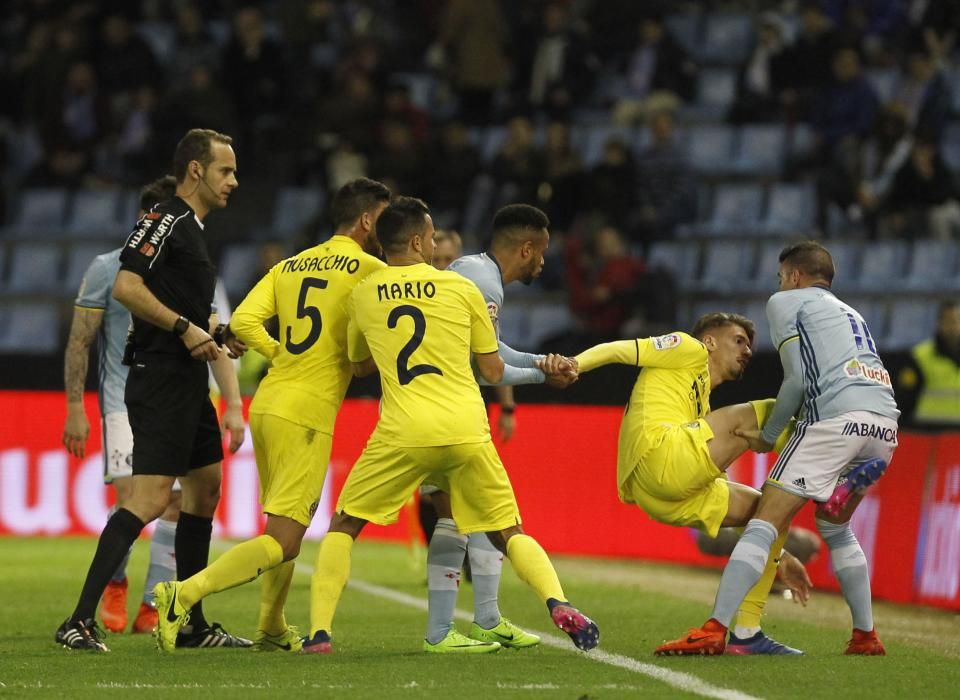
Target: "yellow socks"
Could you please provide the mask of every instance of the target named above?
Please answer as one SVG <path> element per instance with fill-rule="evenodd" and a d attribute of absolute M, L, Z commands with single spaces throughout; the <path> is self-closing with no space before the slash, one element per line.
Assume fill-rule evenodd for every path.
<path fill-rule="evenodd" d="M 288 628 L 284 615 L 284 608 L 296 563 L 292 560 L 283 563 L 264 573 L 261 578 L 262 583 L 258 629 L 272 636 L 280 635 Z"/>
<path fill-rule="evenodd" d="M 313 637 L 320 630 L 330 633 L 334 614 L 343 589 L 349 577 L 353 539 L 349 534 L 337 532 L 328 532 L 321 543 L 311 584 L 311 607 L 310 615 L 311 623 L 310 636 Z"/>
<path fill-rule="evenodd" d="M 554 568 L 545 552 L 536 540 L 525 534 L 511 536 L 507 543 L 507 554 L 513 567 L 519 578 L 531 587 L 544 602 L 551 598 L 561 601 L 567 601 Z"/>
<path fill-rule="evenodd" d="M 773 410 L 776 399 L 763 399 L 749 401 L 756 414 L 758 427 L 762 429 Z M 773 451 L 779 454 L 783 449 L 787 442 L 794 432 L 796 424 L 796 418 L 792 417 L 773 445 Z"/>
<path fill-rule="evenodd" d="M 786 527 L 783 532 L 778 535 L 771 548 L 766 567 L 758 581 L 748 593 L 741 604 L 734 622 L 738 628 L 752 629 L 761 627 L 761 618 L 770 589 L 776 575 L 780 555 L 787 538 L 788 530 Z"/>
<path fill-rule="evenodd" d="M 179 603 L 188 609 L 208 595 L 228 589 L 254 580 L 264 572 L 283 562 L 283 549 L 272 536 L 263 535 L 235 546 L 202 571 L 184 581 L 179 596 Z"/>

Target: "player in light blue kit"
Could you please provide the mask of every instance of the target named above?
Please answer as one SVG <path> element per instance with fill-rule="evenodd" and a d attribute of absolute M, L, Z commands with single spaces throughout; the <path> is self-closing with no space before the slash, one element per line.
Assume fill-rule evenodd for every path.
<path fill-rule="evenodd" d="M 844 653 L 863 655 L 886 654 L 874 628 L 868 564 L 849 522 L 866 488 L 880 478 L 897 448 L 898 412 L 890 380 L 868 327 L 860 313 L 837 298 L 830 289 L 835 270 L 829 251 L 818 242 L 808 241 L 786 247 L 779 257 L 780 291 L 768 300 L 767 312 L 772 338 L 783 363 L 784 377 L 773 412 L 762 430 L 736 431 L 758 452 L 770 451 L 773 442 L 793 414 L 799 415 L 796 431 L 779 456 L 763 489 L 759 504 L 723 572 L 712 616 L 702 628 L 691 629 L 687 636 L 658 647 L 658 655 L 718 654 L 724 651 L 727 628 L 742 599 L 762 573 L 771 544 L 809 499 L 818 503 L 816 524 L 829 548 L 834 570 L 852 615 L 853 633 Z"/>
<path fill-rule="evenodd" d="M 451 513 L 449 496 L 442 491 L 434 491 L 431 496 L 438 518 L 428 549 L 428 624 L 424 646 L 425 651 L 439 653 L 480 653 L 506 646 L 517 648 L 531 647 L 539 643 L 540 638 L 521 629 L 502 616 L 498 606 L 498 591 L 502 568 L 502 553 L 493 546 L 485 533 L 461 535 Z M 549 220 L 545 213 L 535 207 L 513 203 L 501 209 L 494 216 L 491 246 L 489 252 L 457 258 L 448 268 L 473 281 L 482 293 L 499 340 L 499 317 L 504 303 L 504 287 L 515 280 L 529 284 L 540 275 L 544 262 L 543 257 L 549 243 Z M 563 388 L 574 379 L 560 372 L 547 376 L 538 366 L 545 356 L 516 351 L 500 340 L 499 351 L 505 365 L 503 378 L 498 386 L 544 383 Z M 467 637 L 457 632 L 452 623 L 465 553 L 469 553 L 474 593 L 474 621 Z"/>
<path fill-rule="evenodd" d="M 121 507 L 130 496 L 132 489 L 132 455 L 133 439 L 124 399 L 124 390 L 129 369 L 122 362 L 127 336 L 131 321 L 129 311 L 112 297 L 111 292 L 120 264 L 119 256 L 121 248 L 96 256 L 86 271 L 76 300 L 70 334 L 65 354 L 65 386 L 67 397 L 67 414 L 62 441 L 69 452 L 80 459 L 85 456 L 85 444 L 90 431 L 90 424 L 84 409 L 83 398 L 90 346 L 97 338 L 99 367 L 98 385 L 104 467 L 104 482 L 115 489 L 116 507 Z M 178 483 L 168 506 L 158 521 L 151 540 L 149 566 L 142 601 L 131 631 L 135 633 L 151 633 L 156 626 L 157 615 L 153 602 L 152 588 L 155 584 L 175 577 L 175 534 L 180 502 Z M 127 623 L 127 583 L 126 570 L 129 553 L 105 589 L 100 612 L 105 628 L 116 633 L 123 632 Z M 176 188 L 175 178 L 167 175 L 142 188 L 140 200 L 141 217 L 157 203 L 172 198 Z"/>

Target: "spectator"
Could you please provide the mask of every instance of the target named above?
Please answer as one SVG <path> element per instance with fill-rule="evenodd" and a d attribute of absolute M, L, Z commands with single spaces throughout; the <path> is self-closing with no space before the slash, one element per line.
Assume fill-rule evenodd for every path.
<path fill-rule="evenodd" d="M 807 117 L 811 110 L 818 90 L 830 81 L 831 71 L 830 59 L 837 41 L 837 35 L 832 22 L 817 0 L 807 0 L 799 12 L 800 23 L 797 38 L 783 51 L 779 62 L 782 69 L 783 90 L 779 97 L 788 118 L 794 120 Z"/>
<path fill-rule="evenodd" d="M 761 15 L 757 24 L 757 39 L 749 58 L 739 75 L 736 99 L 731 109 L 730 120 L 736 123 L 773 121 L 781 115 L 781 99 L 786 71 L 783 63 L 786 43 L 786 28 L 781 18 L 774 13 L 768 12 Z"/>
<path fill-rule="evenodd" d="M 96 68 L 99 84 L 111 100 L 111 110 L 115 113 L 122 112 L 138 88 L 146 84 L 159 85 L 159 65 L 148 44 L 134 35 L 133 28 L 129 19 L 121 14 L 111 14 L 103 21 L 100 41 L 97 46 L 97 57 Z"/>
<path fill-rule="evenodd" d="M 601 160 L 591 171 L 585 184 L 588 195 L 585 202 L 593 213 L 600 215 L 605 223 L 626 225 L 629 213 L 634 204 L 636 169 L 632 153 L 619 137 L 612 137 L 605 143 Z"/>
<path fill-rule="evenodd" d="M 897 375 L 896 398 L 902 412 L 901 423 L 916 428 L 935 429 L 960 429 L 960 303 L 951 300 L 942 302 L 939 307 L 935 336 L 913 347 L 910 354 L 910 361 Z"/>
<path fill-rule="evenodd" d="M 211 66 L 201 63 L 191 69 L 184 87 L 173 91 L 170 95 L 169 107 L 164 113 L 165 124 L 174 136 L 181 134 L 192 124 L 204 124 L 221 133 L 230 133 L 238 120 L 232 101 L 215 80 Z"/>
<path fill-rule="evenodd" d="M 410 128 L 406 123 L 398 121 L 388 121 L 383 124 L 381 144 L 373 153 L 371 161 L 371 172 L 376 179 L 393 181 L 391 190 L 397 192 L 421 192 L 424 167 L 423 153 L 415 141 Z"/>
<path fill-rule="evenodd" d="M 329 97 L 319 101 L 319 122 L 322 129 L 350 142 L 360 151 L 371 152 L 376 142 L 380 112 L 380 108 L 373 83 L 369 77 L 362 72 L 356 71 L 345 76 L 335 93 Z"/>
<path fill-rule="evenodd" d="M 533 127 L 526 117 L 515 117 L 509 123 L 506 139 L 492 166 L 492 175 L 500 191 L 497 206 L 511 202 L 528 202 L 537 200 L 539 186 L 543 181 L 545 169 L 543 152 L 533 144 Z"/>
<path fill-rule="evenodd" d="M 100 94 L 95 73 L 92 65 L 84 61 L 78 61 L 70 66 L 67 72 L 58 109 L 49 115 L 55 120 L 45 131 L 46 137 L 55 141 L 72 145 L 91 152 L 98 140 L 104 137 L 109 120 L 106 106 Z"/>
<path fill-rule="evenodd" d="M 487 124 L 492 117 L 494 94 L 507 84 L 510 65 L 506 50 L 509 38 L 509 30 L 497 0 L 450 0 L 446 14 L 441 23 L 440 42 L 446 51 L 448 69 L 460 102 L 460 118 L 470 124 Z"/>
<path fill-rule="evenodd" d="M 614 108 L 613 121 L 618 124 L 631 124 L 653 112 L 676 109 L 682 102 L 690 100 L 693 96 L 698 69 L 692 59 L 665 29 L 662 18 L 658 13 L 641 19 L 638 42 L 628 56 L 626 68 L 627 94 Z"/>
<path fill-rule="evenodd" d="M 443 127 L 439 141 L 435 146 L 430 162 L 430 166 L 425 173 L 429 195 L 428 199 L 435 214 L 449 220 L 457 219 L 461 210 L 465 204 L 464 198 L 474 179 L 480 171 L 480 156 L 476 147 L 470 142 L 469 133 L 462 121 L 452 121 Z"/>
<path fill-rule="evenodd" d="M 915 46 L 908 54 L 906 71 L 896 88 L 892 99 L 904 109 L 910 129 L 930 135 L 939 140 L 949 118 L 951 107 L 951 96 L 946 77 L 926 48 L 922 46 Z"/>
<path fill-rule="evenodd" d="M 960 195 L 954 175 L 949 171 L 939 153 L 936 141 L 930 137 L 919 135 L 915 140 L 909 161 L 902 166 L 895 176 L 885 207 L 888 216 L 881 222 L 881 228 L 884 233 L 906 238 L 923 237 L 927 233 L 938 239 L 943 240 L 960 237 Z"/>
<path fill-rule="evenodd" d="M 650 121 L 651 145 L 641 152 L 637 159 L 637 202 L 639 206 L 634 227 L 637 237 L 634 242 L 639 243 L 652 239 L 672 238 L 677 225 L 695 220 L 696 214 L 696 184 L 693 171 L 685 150 L 676 142 L 674 118 L 671 112 L 663 111 L 653 115 Z"/>
<path fill-rule="evenodd" d="M 214 70 L 219 66 L 220 51 L 206 28 L 201 12 L 195 4 L 185 3 L 178 6 L 175 18 L 175 48 L 172 52 L 172 60 L 169 70 L 172 85 L 180 85 L 190 80 L 196 66 L 202 65 Z"/>
<path fill-rule="evenodd" d="M 826 154 L 845 143 L 856 145 L 872 128 L 879 104 L 877 95 L 862 73 L 860 57 L 855 49 L 847 47 L 839 49 L 832 56 L 832 81 L 821 89 L 814 111 L 813 124 L 820 145 Z"/>
<path fill-rule="evenodd" d="M 409 87 L 402 83 L 396 83 L 387 88 L 384 95 L 383 116 L 384 120 L 392 120 L 403 123 L 408 127 L 415 142 L 420 146 L 426 145 L 429 139 L 429 121 L 426 113 L 411 100 Z"/>
<path fill-rule="evenodd" d="M 569 126 L 561 122 L 553 122 L 547 127 L 544 154 L 544 183 L 537 189 L 541 205 L 547 213 L 554 228 L 563 231 L 569 227 L 579 208 L 583 173 L 583 165 L 579 153 L 572 147 Z"/>

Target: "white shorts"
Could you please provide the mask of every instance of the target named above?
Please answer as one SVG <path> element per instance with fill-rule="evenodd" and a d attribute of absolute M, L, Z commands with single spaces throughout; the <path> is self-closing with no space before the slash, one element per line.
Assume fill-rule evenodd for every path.
<path fill-rule="evenodd" d="M 127 413 L 115 412 L 101 417 L 102 433 L 102 451 L 104 463 L 104 483 L 109 484 L 119 478 L 132 477 L 132 461 L 133 437 Z M 179 479 L 172 486 L 172 491 L 180 491 Z"/>
<path fill-rule="evenodd" d="M 820 502 L 828 501 L 840 478 L 856 466 L 870 459 L 879 458 L 889 463 L 897 446 L 897 421 L 868 411 L 852 411 L 836 417 L 812 423 L 800 421 L 772 469 L 766 481 L 792 494 Z"/>

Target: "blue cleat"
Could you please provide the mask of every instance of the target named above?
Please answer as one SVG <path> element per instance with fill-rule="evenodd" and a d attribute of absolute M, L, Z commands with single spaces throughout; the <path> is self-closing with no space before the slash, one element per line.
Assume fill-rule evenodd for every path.
<path fill-rule="evenodd" d="M 599 629 L 595 622 L 565 601 L 561 601 L 551 598 L 547 602 L 551 617 L 555 625 L 569 636 L 577 648 L 585 651 L 595 648 L 599 643 Z"/>
<path fill-rule="evenodd" d="M 855 467 L 845 475 L 841 479 L 828 500 L 819 507 L 829 516 L 836 516 L 841 513 L 855 493 L 862 492 L 875 483 L 883 476 L 888 465 L 884 460 L 876 458 L 867 461 Z"/>
<path fill-rule="evenodd" d="M 740 639 L 731 632 L 728 644 L 726 645 L 725 654 L 732 655 L 803 655 L 803 651 L 782 644 L 765 635 L 763 631 L 759 631 L 748 639 Z"/>

